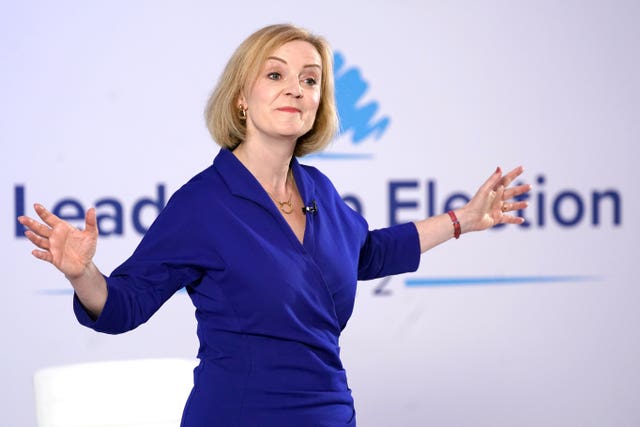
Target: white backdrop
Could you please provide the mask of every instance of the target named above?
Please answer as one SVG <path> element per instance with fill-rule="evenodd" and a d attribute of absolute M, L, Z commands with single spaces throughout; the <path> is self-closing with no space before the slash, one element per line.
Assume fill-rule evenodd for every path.
<path fill-rule="evenodd" d="M 197 347 L 193 309 L 185 294 L 178 294 L 148 323 L 123 336 L 100 335 L 75 323 L 69 288 L 62 276 L 30 256 L 30 243 L 16 230 L 15 215 L 38 201 L 50 207 L 62 205 L 66 216 L 100 202 L 103 231 L 95 262 L 107 273 L 127 257 L 141 238 L 132 216 L 138 203 L 138 228 L 149 224 L 157 213 L 158 188 L 165 188 L 165 199 L 192 175 L 209 165 L 218 149 L 206 133 L 202 116 L 204 104 L 232 50 L 251 32 L 269 23 L 294 22 L 326 36 L 345 62 L 338 71 L 339 97 L 345 130 L 324 156 L 303 160 L 323 169 L 343 194 L 358 202 L 373 228 L 442 212 L 448 199 L 471 194 L 499 164 L 505 169 L 524 163 L 526 180 L 533 183 L 528 227 L 513 227 L 462 236 L 424 255 L 419 272 L 360 285 L 354 314 L 341 342 L 361 426 L 640 426 L 640 290 L 632 270 L 638 234 L 637 149 L 631 149 L 640 139 L 640 3 L 633 1 L 418 1 L 232 2 L 44 2 L 2 2 L 0 17 L 0 174 L 3 289 L 0 316 L 2 426 L 35 426 L 32 375 L 38 368 L 76 362 L 162 356 L 194 357 Z M 122 207 L 122 221 L 115 220 L 117 206 Z M 359 82 L 367 86 L 355 97 Z"/>

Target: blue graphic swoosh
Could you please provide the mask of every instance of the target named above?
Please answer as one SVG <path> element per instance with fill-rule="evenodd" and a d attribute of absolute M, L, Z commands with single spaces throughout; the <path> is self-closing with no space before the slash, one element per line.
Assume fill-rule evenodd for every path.
<path fill-rule="evenodd" d="M 303 158 L 308 159 L 315 159 L 338 160 L 365 160 L 372 159 L 374 156 L 370 153 L 347 153 L 325 152 L 320 152 L 308 155 Z"/>
<path fill-rule="evenodd" d="M 405 286 L 410 287 L 432 287 L 455 286 L 490 285 L 509 285 L 522 284 L 545 283 L 579 282 L 590 281 L 597 281 L 601 278 L 585 276 L 491 276 L 486 277 L 453 277 L 431 278 L 409 278 L 405 280 Z"/>

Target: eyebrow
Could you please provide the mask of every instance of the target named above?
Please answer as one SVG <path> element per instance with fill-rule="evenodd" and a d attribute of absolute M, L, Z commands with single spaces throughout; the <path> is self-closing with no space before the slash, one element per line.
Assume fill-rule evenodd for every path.
<path fill-rule="evenodd" d="M 266 59 L 269 60 L 275 60 L 281 62 L 285 64 L 288 64 L 287 61 L 281 58 L 273 56 L 270 56 Z M 302 67 L 304 68 L 308 68 L 312 67 L 317 68 L 321 70 L 323 68 L 318 64 L 314 64 L 316 63 L 312 64 L 307 64 Z"/>

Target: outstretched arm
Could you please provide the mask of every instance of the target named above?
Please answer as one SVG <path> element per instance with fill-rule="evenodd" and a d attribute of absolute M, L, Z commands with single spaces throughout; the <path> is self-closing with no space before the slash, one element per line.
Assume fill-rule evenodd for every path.
<path fill-rule="evenodd" d="M 107 286 L 104 277 L 92 261 L 97 246 L 98 232 L 96 214 L 94 207 L 88 210 L 85 217 L 85 230 L 80 230 L 50 212 L 38 203 L 33 206 L 42 223 L 30 217 L 20 216 L 17 220 L 27 228 L 25 235 L 37 248 L 31 252 L 37 258 L 50 263 L 63 273 L 73 287 L 78 298 L 90 314 L 96 318 L 100 315 L 107 299 Z"/>
<path fill-rule="evenodd" d="M 507 214 L 527 207 L 527 202 L 512 200 L 516 197 L 527 192 L 531 189 L 531 185 L 527 184 L 511 187 L 510 184 L 525 170 L 520 166 L 503 176 L 499 167 L 478 190 L 472 199 L 463 207 L 454 212 L 460 224 L 461 233 L 484 230 L 501 223 L 520 224 L 524 222 L 524 218 Z M 447 213 L 415 222 L 419 234 L 420 246 L 422 253 L 454 237 L 454 228 L 450 217 Z"/>

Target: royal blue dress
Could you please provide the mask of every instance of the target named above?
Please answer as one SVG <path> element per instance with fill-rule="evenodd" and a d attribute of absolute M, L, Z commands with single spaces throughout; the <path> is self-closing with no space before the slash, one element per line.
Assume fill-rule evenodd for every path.
<path fill-rule="evenodd" d="M 340 357 L 339 337 L 352 312 L 357 279 L 371 279 L 414 270 L 418 268 L 420 252 L 417 230 L 412 223 L 371 231 L 363 218 L 345 204 L 328 179 L 316 169 L 292 160 L 292 170 L 303 201 L 310 206 L 315 202 L 318 211 L 306 214 L 306 227 L 302 245 L 261 185 L 230 151 L 222 148 L 211 166 L 194 177 L 173 195 L 130 258 L 107 277 L 108 297 L 101 315 L 93 321 L 75 297 L 74 310 L 79 322 L 97 331 L 115 334 L 130 330 L 147 321 L 160 306 L 178 290 L 185 287 L 196 309 L 199 365 L 194 372 L 194 386 L 184 410 L 181 427 L 355 427 L 354 404 Z"/>

